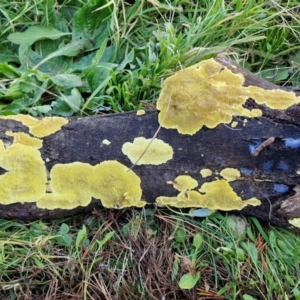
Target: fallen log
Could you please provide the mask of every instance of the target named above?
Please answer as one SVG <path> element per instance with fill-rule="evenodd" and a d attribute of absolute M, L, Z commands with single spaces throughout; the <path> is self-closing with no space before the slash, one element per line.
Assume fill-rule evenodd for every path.
<path fill-rule="evenodd" d="M 0 118 L 0 217 L 21 219 L 56 218 L 90 211 L 99 207 L 117 208 L 150 205 L 189 207 L 239 211 L 243 214 L 257 217 L 273 224 L 297 231 L 300 226 L 300 127 L 299 90 L 273 85 L 224 58 L 220 58 L 194 67 L 192 77 L 179 81 L 181 75 L 166 83 L 158 103 L 158 110 L 151 109 L 140 115 L 135 112 L 79 118 L 47 118 L 39 120 L 26 116 L 9 116 Z M 186 99 L 176 100 L 177 94 L 169 89 L 175 83 L 190 99 L 195 96 L 196 106 L 191 110 L 188 105 L 178 108 Z M 219 107 L 212 103 L 217 96 L 216 92 L 227 95 Z M 189 89 L 198 89 L 197 80 L 205 85 L 190 95 Z M 282 97 L 286 103 L 274 108 Z M 239 99 L 241 94 L 243 99 L 238 103 L 227 99 Z M 197 116 L 197 106 L 204 115 Z M 213 116 L 222 116 L 216 121 Z"/>

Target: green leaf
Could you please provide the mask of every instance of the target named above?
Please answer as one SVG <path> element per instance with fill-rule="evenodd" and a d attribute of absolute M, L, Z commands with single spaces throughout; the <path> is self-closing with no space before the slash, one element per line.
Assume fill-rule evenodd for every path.
<path fill-rule="evenodd" d="M 17 55 L 13 53 L 13 50 L 15 49 L 8 48 L 1 44 L 0 45 L 0 63 L 11 62 L 19 62 L 19 59 Z"/>
<path fill-rule="evenodd" d="M 106 85 L 109 79 L 109 75 L 112 68 L 116 66 L 115 64 L 107 63 L 101 63 L 101 64 L 94 66 L 87 67 L 83 72 L 83 73 L 87 80 L 90 88 L 92 92 L 99 90 L 100 92 L 99 85 L 102 88 Z"/>
<path fill-rule="evenodd" d="M 33 116 L 38 116 L 45 115 L 49 114 L 49 113 L 52 109 L 50 105 L 38 105 L 40 106 L 35 106 L 31 108 L 29 108 L 27 109 L 28 113 L 32 115 Z"/>
<path fill-rule="evenodd" d="M 65 56 L 72 57 L 77 55 L 86 48 L 86 40 L 81 40 L 83 41 L 78 41 L 69 43 L 65 45 L 56 51 L 50 54 L 38 63 L 33 69 L 36 69 L 43 64 L 49 60 L 56 57 L 61 56 Z"/>
<path fill-rule="evenodd" d="M 63 234 L 67 234 L 69 231 L 69 227 L 66 223 L 62 223 L 59 230 L 59 233 L 63 235 Z"/>
<path fill-rule="evenodd" d="M 203 236 L 198 233 L 198 234 L 195 235 L 193 241 L 193 245 L 196 249 L 197 250 L 200 248 L 203 242 Z"/>
<path fill-rule="evenodd" d="M 8 40 L 16 44 L 24 44 L 31 45 L 40 40 L 47 39 L 55 40 L 63 36 L 70 35 L 70 33 L 62 32 L 51 27 L 36 25 L 38 26 L 33 26 L 28 28 L 25 32 L 21 32 L 13 33 L 8 36 Z"/>
<path fill-rule="evenodd" d="M 80 77 L 74 74 L 59 74 L 52 77 L 51 78 L 52 82 L 57 85 L 67 89 L 82 86 L 83 84 L 83 83 Z"/>
<path fill-rule="evenodd" d="M 17 69 L 10 65 L 6 63 L 0 63 L 0 74 L 4 75 L 6 78 L 13 79 L 18 78 L 20 76 L 20 72 Z"/>
<path fill-rule="evenodd" d="M 75 244 L 77 251 L 79 247 L 79 245 L 83 239 L 85 239 L 87 235 L 87 232 L 85 224 L 84 226 L 83 224 L 82 229 L 80 229 L 77 235 Z"/>
<path fill-rule="evenodd" d="M 111 231 L 110 233 L 109 231 L 101 241 L 98 241 L 99 248 L 101 248 L 113 237 L 115 232 Z"/>
<path fill-rule="evenodd" d="M 82 97 L 79 91 L 75 88 L 71 90 L 71 95 L 63 95 L 62 93 L 62 98 L 70 107 L 74 112 L 76 112 L 80 110 L 80 107 L 83 101 Z"/>
<path fill-rule="evenodd" d="M 182 289 L 190 289 L 194 288 L 194 287 L 197 283 L 200 277 L 200 273 L 198 271 L 197 274 L 193 275 L 194 274 L 186 274 L 181 277 L 179 283 L 179 287 Z"/>
<path fill-rule="evenodd" d="M 186 241 L 187 237 L 186 230 L 184 228 L 180 228 L 176 230 L 175 235 L 175 241 L 178 243 L 184 243 Z"/>
<path fill-rule="evenodd" d="M 73 29 L 72 40 L 90 39 L 93 42 L 89 49 L 95 48 L 99 48 L 103 42 L 106 37 L 107 39 L 109 32 L 109 26 L 110 18 L 112 10 L 112 5 L 107 5 L 107 0 L 94 0 L 87 3 L 80 9 L 76 13 L 73 19 Z"/>

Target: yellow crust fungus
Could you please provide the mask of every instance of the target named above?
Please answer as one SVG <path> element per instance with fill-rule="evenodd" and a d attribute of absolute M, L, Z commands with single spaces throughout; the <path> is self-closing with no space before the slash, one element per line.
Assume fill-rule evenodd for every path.
<path fill-rule="evenodd" d="M 232 168 L 226 168 L 224 169 L 220 172 L 220 175 L 225 179 L 230 182 L 230 181 L 234 181 L 239 178 L 240 178 L 241 175 L 239 170 Z"/>
<path fill-rule="evenodd" d="M 211 176 L 213 172 L 209 169 L 202 169 L 200 172 L 200 173 L 203 179 L 204 178 Z"/>
<path fill-rule="evenodd" d="M 264 104 L 273 109 L 285 109 L 296 103 L 300 103 L 300 97 L 296 97 L 295 92 L 288 92 L 280 90 L 265 90 L 261 88 L 253 86 L 244 87 L 244 78 L 242 74 L 235 74 L 212 58 L 177 72 L 172 76 L 166 79 L 163 85 L 161 93 L 157 102 L 157 109 L 160 110 L 159 117 L 159 122 L 163 128 L 176 128 L 179 133 L 193 135 L 203 127 L 213 128 L 222 123 L 230 123 L 233 116 L 244 116 L 250 118 L 262 116 L 261 110 L 257 109 L 249 110 L 243 107 L 247 99 L 251 97 L 259 104 Z"/>
<path fill-rule="evenodd" d="M 80 206 L 87 206 L 91 201 L 92 197 L 100 199 L 104 207 L 111 208 L 120 208 L 132 206 L 138 207 L 142 207 L 147 203 L 141 200 L 142 191 L 140 185 L 140 178 L 132 171 L 117 161 L 105 161 L 95 166 L 92 166 L 86 163 L 76 162 L 68 164 L 56 164 L 52 169 L 50 173 L 51 179 L 50 187 L 52 192 L 45 195 L 36 203 L 39 208 L 53 209 L 57 208 L 66 209 L 71 209 Z"/>
<path fill-rule="evenodd" d="M 139 110 L 137 110 L 136 115 L 141 116 L 141 115 L 145 115 L 145 110 L 141 109 Z"/>
<path fill-rule="evenodd" d="M 39 140 L 32 138 L 24 133 L 16 133 L 8 132 L 8 135 L 14 136 L 14 143 L 6 148 L 0 139 L 0 167 L 6 170 L 7 172 L 0 176 L 0 204 L 9 204 L 19 202 L 23 203 L 28 202 L 34 202 L 41 198 L 45 194 L 47 179 L 47 172 L 40 153 L 37 149 L 41 146 Z"/>
<path fill-rule="evenodd" d="M 10 136 L 14 137 L 14 144 L 20 144 L 38 149 L 42 148 L 43 142 L 42 140 L 35 138 L 32 137 L 25 133 L 21 132 L 17 132 L 15 133 L 11 131 L 7 131 L 5 134 L 8 136 Z"/>
<path fill-rule="evenodd" d="M 143 137 L 138 137 L 134 139 L 133 143 L 127 142 L 123 144 L 122 149 L 122 153 L 127 156 L 130 160 L 132 164 L 141 165 L 149 164 L 154 165 L 159 165 L 165 163 L 173 157 L 173 150 L 171 146 L 163 141 L 157 138 L 153 139 L 146 139 Z"/>
<path fill-rule="evenodd" d="M 9 119 L 18 121 L 29 128 L 29 132 L 33 135 L 37 137 L 44 137 L 54 133 L 60 130 L 62 126 L 68 123 L 68 121 L 66 118 L 56 117 L 47 117 L 40 119 L 40 120 L 28 115 L 23 115 L 19 114 L 21 115 L 1 116 L 0 117 L 2 119 Z"/>
<path fill-rule="evenodd" d="M 290 224 L 296 227 L 300 228 L 300 218 L 294 218 L 289 220 L 288 219 L 289 224 Z"/>
<path fill-rule="evenodd" d="M 260 200 L 256 198 L 252 198 L 248 200 L 242 200 L 233 190 L 230 186 L 228 182 L 224 180 L 217 180 L 209 183 L 204 183 L 201 188 L 201 193 L 193 190 L 189 191 L 182 192 L 176 197 L 167 197 L 161 196 L 156 199 L 156 204 L 165 206 L 167 205 L 180 208 L 187 207 L 200 207 L 207 208 L 211 210 L 224 210 L 222 211 L 240 210 L 249 205 L 256 206 L 261 204 Z"/>
<path fill-rule="evenodd" d="M 193 189 L 197 187 L 198 186 L 198 182 L 190 176 L 188 175 L 181 175 L 177 177 L 172 181 L 169 183 L 172 183 L 174 188 L 179 191 L 185 191 Z"/>
<path fill-rule="evenodd" d="M 116 161 L 105 161 L 95 166 L 95 180 L 92 181 L 92 190 L 94 198 L 100 199 L 104 207 L 111 208 L 121 208 L 133 206 L 137 207 L 141 207 L 145 206 L 146 202 L 141 200 L 142 191 L 140 185 L 141 182 L 139 177 L 131 170 L 130 170 L 124 165 Z"/>
<path fill-rule="evenodd" d="M 111 143 L 109 140 L 105 139 L 102 141 L 102 144 L 109 146 Z"/>
<path fill-rule="evenodd" d="M 231 127 L 234 128 L 238 125 L 238 122 L 234 121 L 231 123 Z"/>

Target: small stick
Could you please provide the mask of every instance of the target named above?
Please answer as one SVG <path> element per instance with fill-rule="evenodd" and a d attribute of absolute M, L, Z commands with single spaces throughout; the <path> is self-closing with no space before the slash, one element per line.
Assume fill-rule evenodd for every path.
<path fill-rule="evenodd" d="M 259 145 L 253 153 L 253 156 L 258 156 L 261 151 L 266 147 L 270 145 L 275 141 L 275 137 L 271 137 L 269 138 L 265 141 Z"/>

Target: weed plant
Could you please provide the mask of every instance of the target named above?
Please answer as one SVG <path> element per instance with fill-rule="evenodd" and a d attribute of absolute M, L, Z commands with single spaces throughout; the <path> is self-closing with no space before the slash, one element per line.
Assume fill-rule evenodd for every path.
<path fill-rule="evenodd" d="M 299 6 L 297 1 L 231 0 L 172 1 L 66 0 L 26 0 L 12 1 L 2 0 L 0 6 L 0 115 L 26 113 L 36 116 L 81 116 L 126 111 L 151 106 L 156 101 L 164 79 L 180 69 L 205 59 L 219 55 L 228 57 L 273 83 L 298 87 L 300 82 Z M 243 217 L 217 213 L 204 219 L 194 219 L 181 213 L 153 209 L 140 210 L 102 211 L 93 214 L 58 220 L 29 222 L 0 220 L 0 299 L 209 299 L 300 299 L 299 241 L 297 235 L 282 229 L 274 228 L 250 218 L 246 221 Z"/>

